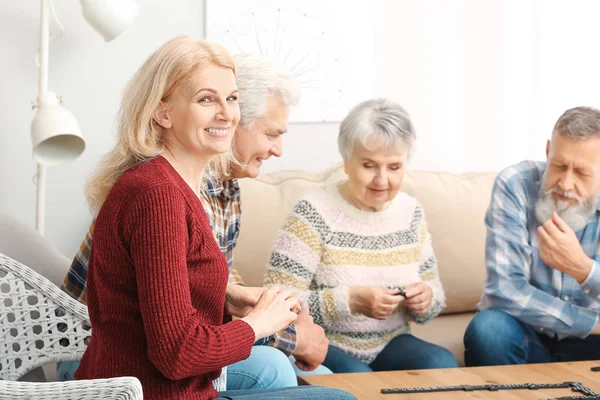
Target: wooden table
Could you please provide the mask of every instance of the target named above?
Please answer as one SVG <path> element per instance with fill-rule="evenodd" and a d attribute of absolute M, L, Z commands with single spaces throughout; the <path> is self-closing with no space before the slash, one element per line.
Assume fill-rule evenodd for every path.
<path fill-rule="evenodd" d="M 595 392 L 600 393 L 600 372 L 594 372 L 589 368 L 600 365 L 600 361 L 577 362 L 466 368 L 365 373 L 302 376 L 301 380 L 310 385 L 319 385 L 343 389 L 354 394 L 359 399 L 405 400 L 474 399 L 542 399 L 578 395 L 567 389 L 516 390 L 493 392 L 485 391 L 405 394 L 381 394 L 380 390 L 384 388 L 498 384 L 537 383 L 561 383 L 567 381 L 578 381 Z"/>

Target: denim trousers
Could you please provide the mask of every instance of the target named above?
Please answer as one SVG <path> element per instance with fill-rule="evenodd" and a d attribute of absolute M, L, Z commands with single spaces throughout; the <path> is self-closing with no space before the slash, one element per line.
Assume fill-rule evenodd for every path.
<path fill-rule="evenodd" d="M 534 328 L 501 311 L 489 309 L 478 312 L 470 323 L 464 336 L 465 352 L 465 365 L 470 366 L 484 366 L 575 361 L 596 360 L 600 359 L 600 335 L 591 335 L 584 339 L 572 338 L 557 340 L 536 332 Z"/>
<path fill-rule="evenodd" d="M 453 368 L 458 367 L 457 361 L 451 352 L 440 346 L 424 341 L 409 334 L 402 334 L 391 340 L 373 362 L 368 365 L 352 355 L 348 354 L 336 347 L 330 345 L 327 356 L 323 365 L 328 368 L 334 373 L 345 373 L 421 369 L 444 368 Z"/>
<path fill-rule="evenodd" d="M 294 360 L 293 357 L 289 358 L 281 351 L 272 347 L 266 346 L 253 346 L 250 357 L 227 367 L 227 390 L 271 389 L 276 388 L 297 387 L 297 378 L 296 374 L 303 374 L 306 372 L 301 371 L 293 364 Z M 70 380 L 74 380 L 74 374 L 80 362 L 63 362 L 58 365 L 57 371 L 58 379 L 62 381 Z M 319 374 L 332 373 L 326 368 L 320 365 L 316 370 L 308 373 Z"/>
<path fill-rule="evenodd" d="M 219 399 L 238 400 L 284 400 L 288 399 L 303 400 L 356 400 L 355 396 L 347 392 L 338 389 L 334 389 L 316 386 L 301 386 L 299 387 L 257 390 L 229 390 L 219 393 Z"/>

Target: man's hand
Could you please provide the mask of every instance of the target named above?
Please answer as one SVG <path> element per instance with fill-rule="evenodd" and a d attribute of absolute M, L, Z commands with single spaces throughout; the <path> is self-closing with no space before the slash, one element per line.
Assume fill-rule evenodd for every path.
<path fill-rule="evenodd" d="M 226 312 L 239 318 L 245 317 L 254 307 L 265 289 L 261 287 L 247 287 L 239 285 L 233 285 L 231 284 L 227 286 L 226 293 L 225 306 Z"/>
<path fill-rule="evenodd" d="M 327 354 L 329 342 L 322 327 L 314 323 L 312 316 L 310 315 L 308 305 L 304 304 L 295 322 L 297 341 L 293 355 L 296 359 L 295 363 L 302 371 L 311 371 L 316 369 L 324 360 Z"/>
<path fill-rule="evenodd" d="M 415 314 L 421 314 L 425 313 L 431 304 L 433 296 L 433 292 L 430 286 L 423 282 L 419 282 L 408 285 L 405 289 L 406 297 L 404 301 L 404 306 Z"/>
<path fill-rule="evenodd" d="M 550 267 L 570 275 L 580 283 L 586 279 L 590 272 L 593 265 L 593 260 L 588 257 L 583 250 L 574 232 L 555 212 L 550 220 L 546 221 L 543 225 L 538 228 L 538 233 L 540 244 L 540 257 Z"/>

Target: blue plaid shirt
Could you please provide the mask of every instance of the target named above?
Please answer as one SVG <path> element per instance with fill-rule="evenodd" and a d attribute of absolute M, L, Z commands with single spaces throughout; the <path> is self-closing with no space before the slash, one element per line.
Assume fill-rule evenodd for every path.
<path fill-rule="evenodd" d="M 595 261 L 587 280 L 580 284 L 571 276 L 549 267 L 541 260 L 539 252 L 539 242 L 536 230 L 539 224 L 536 219 L 534 206 L 538 198 L 546 163 L 525 161 L 501 171 L 496 179 L 489 208 L 485 218 L 487 230 L 486 249 L 487 280 L 478 309 L 499 309 L 535 328 L 537 332 L 559 340 L 568 337 L 586 338 L 597 323 L 600 310 L 600 261 L 599 231 L 600 207 L 585 227 L 576 233 L 584 252 Z"/>

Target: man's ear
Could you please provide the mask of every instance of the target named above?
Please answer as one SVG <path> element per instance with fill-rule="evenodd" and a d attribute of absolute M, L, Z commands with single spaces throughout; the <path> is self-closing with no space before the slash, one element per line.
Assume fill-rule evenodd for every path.
<path fill-rule="evenodd" d="M 549 140 L 547 140 L 546 149 L 546 157 L 548 158 L 550 150 L 551 145 L 551 141 Z"/>
<path fill-rule="evenodd" d="M 168 129 L 172 127 L 172 122 L 165 103 L 161 101 L 156 109 L 153 114 L 153 118 L 162 128 Z"/>

